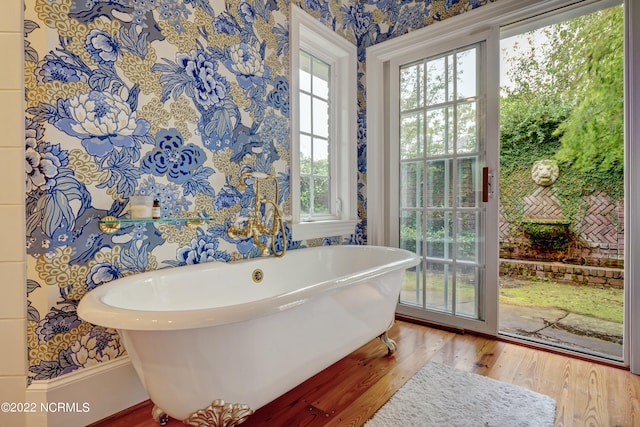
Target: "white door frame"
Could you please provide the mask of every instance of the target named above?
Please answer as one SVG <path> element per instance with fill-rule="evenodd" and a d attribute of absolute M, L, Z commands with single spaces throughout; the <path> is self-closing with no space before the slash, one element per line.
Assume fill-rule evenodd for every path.
<path fill-rule="evenodd" d="M 499 32 L 497 26 L 485 31 L 440 41 L 436 44 L 421 44 L 405 54 L 395 56 L 389 63 L 389 71 L 390 81 L 396 82 L 400 80 L 399 69 L 405 64 L 444 54 L 453 50 L 483 43 L 483 48 L 477 50 L 477 64 L 483 64 L 478 68 L 479 74 L 473 76 L 479 82 L 477 97 L 477 107 L 479 111 L 477 123 L 478 132 L 477 136 L 481 154 L 481 158 L 477 165 L 479 179 L 483 167 L 487 167 L 492 175 L 498 171 L 499 131 L 499 98 L 489 95 L 499 91 Z M 478 236 L 478 264 L 483 272 L 481 291 L 483 295 L 478 298 L 478 318 L 474 318 L 403 304 L 398 307 L 398 313 L 465 330 L 471 330 L 490 335 L 496 335 L 498 331 L 498 308 L 497 304 L 498 288 L 498 251 L 487 251 L 486 248 L 493 248 L 498 246 L 498 199 L 491 196 L 487 202 L 479 202 L 481 220 L 481 232 Z M 394 213 L 389 216 L 386 225 L 389 230 L 399 230 L 398 208 L 400 204 L 398 192 L 391 190 L 389 196 L 389 210 Z M 395 148 L 390 151 L 387 163 L 389 170 L 389 184 L 396 184 L 399 173 L 399 151 Z M 388 101 L 390 129 L 398 129 L 400 116 L 399 103 Z M 392 83 L 389 87 L 389 100 L 399 99 L 399 86 Z M 400 147 L 399 134 L 395 133 L 388 136 L 389 147 Z M 389 233 L 387 244 L 399 246 L 399 236 Z M 498 181 L 493 179 L 491 192 L 498 195 Z"/>
<path fill-rule="evenodd" d="M 634 166 L 640 164 L 640 4 L 634 0 L 624 0 L 625 12 L 625 129 L 626 133 L 625 192 L 626 196 L 625 205 L 625 295 L 625 321 L 625 335 L 626 339 L 625 356 L 629 363 L 631 372 L 640 375 L 640 262 L 640 191 L 629 191 L 640 188 L 640 168 Z M 635 324 L 635 328 L 630 327 Z"/>
<path fill-rule="evenodd" d="M 384 245 L 390 242 L 389 230 L 387 226 L 395 208 L 390 204 L 388 182 L 389 172 L 387 162 L 390 154 L 386 142 L 389 138 L 390 127 L 383 107 L 389 100 L 387 72 L 392 57 L 407 51 L 415 43 L 438 43 L 446 40 L 476 33 L 497 26 L 503 29 L 516 24 L 520 26 L 535 17 L 550 11 L 562 9 L 562 13 L 569 13 L 576 8 L 589 7 L 600 8 L 608 4 L 619 4 L 619 1 L 603 0 L 550 0 L 542 2 L 538 0 L 501 0 L 448 19 L 446 25 L 435 24 L 367 48 L 366 54 L 367 126 L 367 225 L 367 240 L 369 244 Z M 640 374 L 640 287 L 640 214 L 640 192 L 632 192 L 628 189 L 640 188 L 640 169 L 632 166 L 640 164 L 640 3 L 634 0 L 623 0 L 625 11 L 625 202 L 625 328 L 624 359 L 633 373 Z"/>

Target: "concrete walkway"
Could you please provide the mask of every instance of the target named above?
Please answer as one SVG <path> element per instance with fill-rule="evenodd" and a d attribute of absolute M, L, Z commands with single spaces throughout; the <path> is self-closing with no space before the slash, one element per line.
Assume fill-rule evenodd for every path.
<path fill-rule="evenodd" d="M 499 323 L 498 328 L 500 332 L 550 343 L 588 353 L 596 353 L 622 359 L 623 325 L 587 316 L 572 313 L 562 309 L 538 307 L 526 307 L 499 303 Z M 459 313 L 465 313 L 465 305 L 469 305 L 469 314 L 474 312 L 474 301 L 458 301 L 457 308 Z M 442 294 L 437 292 L 429 292 L 426 299 L 432 302 L 430 308 L 438 308 L 432 303 L 443 300 Z M 417 297 L 414 291 L 405 291 L 401 293 L 402 301 L 414 301 Z"/>
<path fill-rule="evenodd" d="M 623 325 L 591 317 L 568 312 L 557 308 L 527 307 L 518 306 L 501 303 L 499 313 L 499 331 L 506 333 L 542 340 L 568 347 L 574 348 L 579 351 L 593 352 L 616 357 L 622 357 Z"/>

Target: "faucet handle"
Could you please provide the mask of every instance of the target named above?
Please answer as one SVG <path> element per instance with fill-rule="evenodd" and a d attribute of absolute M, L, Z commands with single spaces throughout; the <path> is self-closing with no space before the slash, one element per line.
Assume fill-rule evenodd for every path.
<path fill-rule="evenodd" d="M 250 219 L 249 218 L 248 216 L 238 216 L 234 218 L 234 224 L 235 226 L 239 226 L 242 222 L 246 222 Z"/>

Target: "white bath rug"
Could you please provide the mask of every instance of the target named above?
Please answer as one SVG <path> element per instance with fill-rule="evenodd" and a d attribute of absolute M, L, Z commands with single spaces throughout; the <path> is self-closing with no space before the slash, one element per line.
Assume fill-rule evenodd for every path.
<path fill-rule="evenodd" d="M 552 398 L 521 387 L 494 380 L 483 376 L 458 370 L 439 363 L 429 362 L 402 387 L 393 396 L 365 425 L 365 427 L 494 427 L 554 427 L 556 403 Z"/>

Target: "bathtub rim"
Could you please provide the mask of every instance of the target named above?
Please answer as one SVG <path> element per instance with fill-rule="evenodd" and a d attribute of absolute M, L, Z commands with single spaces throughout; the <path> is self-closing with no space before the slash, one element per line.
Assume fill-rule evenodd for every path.
<path fill-rule="evenodd" d="M 355 273 L 321 281 L 305 287 L 264 299 L 221 307 L 167 311 L 163 310 L 137 310 L 109 305 L 102 300 L 103 296 L 113 288 L 124 286 L 129 282 L 136 280 L 144 280 L 144 276 L 151 276 L 159 270 L 142 273 L 118 279 L 100 286 L 87 293 L 81 300 L 77 309 L 78 317 L 90 323 L 119 330 L 146 331 L 162 331 L 191 329 L 225 325 L 245 321 L 277 313 L 303 304 L 320 294 L 326 295 L 345 287 L 395 271 L 407 269 L 420 263 L 420 257 L 414 253 L 403 249 L 383 246 L 361 245 L 343 245 L 341 246 L 324 246 L 296 249 L 296 251 L 315 250 L 327 250 L 346 247 L 359 247 L 404 255 L 403 258 L 385 262 L 380 265 L 364 269 Z M 173 270 L 183 268 L 206 268 L 208 264 L 216 264 L 215 260 L 211 263 L 169 268 L 166 273 L 179 274 Z M 234 264 L 256 262 L 262 260 L 279 260 L 274 258 L 259 257 L 245 260 L 233 261 Z"/>

